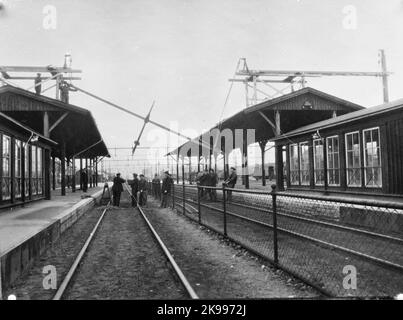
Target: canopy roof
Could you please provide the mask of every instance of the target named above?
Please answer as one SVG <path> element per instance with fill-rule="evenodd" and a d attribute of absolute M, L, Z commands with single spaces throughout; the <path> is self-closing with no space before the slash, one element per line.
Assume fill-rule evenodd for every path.
<path fill-rule="evenodd" d="M 66 148 L 66 157 L 71 157 L 84 150 L 87 150 L 79 155 L 88 158 L 103 156 L 109 157 L 109 153 L 90 111 L 86 109 L 59 101 L 51 98 L 33 93 L 29 91 L 8 85 L 0 87 L 0 110 L 2 113 L 24 125 L 38 132 L 44 132 L 44 125 L 43 116 L 45 111 L 49 114 L 50 139 L 58 143 L 58 148 L 54 148 L 54 155 L 60 156 L 60 148 L 64 143 Z"/>
<path fill-rule="evenodd" d="M 326 119 L 331 118 L 334 112 L 340 115 L 363 109 L 365 109 L 359 105 L 312 88 L 307 87 L 271 100 L 267 100 L 263 102 L 244 109 L 214 126 L 211 130 L 218 128 L 222 130 L 227 129 L 233 130 L 238 129 L 255 129 L 255 134 L 256 142 L 261 141 L 268 141 L 272 139 L 276 136 L 274 127 L 275 121 L 275 112 L 280 111 L 280 122 L 281 132 L 283 133 Z M 191 144 L 197 144 L 199 140 L 205 133 L 186 143 L 167 154 L 175 156 L 182 147 L 188 148 Z"/>
<path fill-rule="evenodd" d="M 370 117 L 379 116 L 386 113 L 398 110 L 403 109 L 403 98 L 392 102 L 379 105 L 361 110 L 357 111 L 333 118 L 307 125 L 277 137 L 272 140 L 279 140 L 300 135 L 307 133 L 316 132 L 316 131 L 343 125 L 350 123 L 350 122 L 363 120 Z"/>
<path fill-rule="evenodd" d="M 56 146 L 57 144 L 58 143 L 48 138 L 26 126 L 20 123 L 14 119 L 1 112 L 0 113 L 1 122 L 5 123 L 12 128 L 25 133 L 29 135 L 33 134 L 38 137 L 39 140 L 47 144 L 52 146 Z"/>

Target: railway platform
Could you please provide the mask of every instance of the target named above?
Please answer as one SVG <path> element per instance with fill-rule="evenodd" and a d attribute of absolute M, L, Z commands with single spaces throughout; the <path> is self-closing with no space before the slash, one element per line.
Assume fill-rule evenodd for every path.
<path fill-rule="evenodd" d="M 60 190 L 52 191 L 52 200 L 41 200 L 27 204 L 23 207 L 17 207 L 10 209 L 0 211 L 0 264 L 1 270 L 0 285 L 4 286 L 13 282 L 22 273 L 28 268 L 32 261 L 44 251 L 48 245 L 57 240 L 61 234 L 73 224 L 85 212 L 94 206 L 95 202 L 102 196 L 102 187 L 95 187 L 88 190 L 86 194 L 79 190 L 74 193 L 67 189 L 66 196 L 60 196 Z"/>

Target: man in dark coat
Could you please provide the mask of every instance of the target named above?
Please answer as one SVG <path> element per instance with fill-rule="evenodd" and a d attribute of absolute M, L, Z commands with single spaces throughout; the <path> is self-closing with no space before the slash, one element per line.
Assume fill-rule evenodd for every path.
<path fill-rule="evenodd" d="M 137 205 L 137 203 L 138 199 L 137 194 L 139 190 L 139 184 L 138 175 L 135 173 L 133 173 L 133 180 L 129 181 L 128 183 L 131 187 L 131 191 L 133 196 L 132 199 L 132 207 L 138 206 Z"/>
<path fill-rule="evenodd" d="M 208 181 L 208 186 L 213 187 L 217 187 L 218 181 L 218 176 L 213 169 L 210 169 L 207 181 Z M 216 189 L 210 189 L 209 191 L 210 200 L 213 201 L 217 201 L 217 194 Z"/>
<path fill-rule="evenodd" d="M 80 174 L 81 174 L 81 176 L 82 188 L 83 192 L 87 192 L 88 186 L 88 178 L 87 169 L 83 169 Z"/>
<path fill-rule="evenodd" d="M 158 174 L 155 174 L 155 176 L 153 180 L 152 181 L 153 193 L 154 197 L 159 199 L 160 201 L 161 199 L 161 182 L 159 176 L 158 178 Z"/>
<path fill-rule="evenodd" d="M 147 197 L 148 183 L 143 174 L 140 175 L 139 188 L 139 205 L 142 206 L 146 205 L 147 201 Z"/>
<path fill-rule="evenodd" d="M 161 207 L 165 208 L 167 207 L 169 198 L 171 194 L 171 190 L 173 182 L 173 180 L 170 176 L 168 170 L 167 172 L 166 170 L 164 179 L 163 179 L 161 191 L 162 193 L 162 198 Z"/>
<path fill-rule="evenodd" d="M 113 185 L 112 189 L 113 193 L 113 205 L 115 206 L 119 206 L 120 204 L 120 200 L 121 194 L 123 191 L 123 183 L 127 182 L 126 181 L 120 177 L 120 173 L 117 173 L 117 174 L 113 181 Z"/>
<path fill-rule="evenodd" d="M 231 167 L 231 171 L 230 175 L 226 181 L 224 182 L 225 186 L 232 189 L 235 187 L 237 180 L 237 176 L 235 167 Z M 228 191 L 228 195 L 227 200 L 230 201 L 232 200 L 232 191 Z"/>
<path fill-rule="evenodd" d="M 206 168 L 203 172 L 199 173 L 196 181 L 198 186 L 202 187 L 200 188 L 199 189 L 199 195 L 202 200 L 205 196 L 206 198 L 207 191 L 209 194 L 209 190 L 202 188 L 204 186 L 208 185 L 209 173 L 207 169 Z"/>

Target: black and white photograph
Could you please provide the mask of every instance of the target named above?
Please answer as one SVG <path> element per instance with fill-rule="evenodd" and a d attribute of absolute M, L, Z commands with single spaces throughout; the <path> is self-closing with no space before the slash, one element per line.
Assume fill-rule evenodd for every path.
<path fill-rule="evenodd" d="M 0 0 L 0 296 L 1 304 L 10 304 L 9 300 L 126 300 L 144 304 L 144 319 L 254 319 L 259 306 L 269 310 L 271 301 L 376 300 L 403 300 L 403 0 L 353 0 Z"/>

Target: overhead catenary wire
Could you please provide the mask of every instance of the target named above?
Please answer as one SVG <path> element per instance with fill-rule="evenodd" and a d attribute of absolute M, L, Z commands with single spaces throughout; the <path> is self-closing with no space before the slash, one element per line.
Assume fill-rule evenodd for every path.
<path fill-rule="evenodd" d="M 80 88 L 74 85 L 70 84 L 69 86 L 85 94 L 90 96 L 111 106 L 136 117 L 143 120 L 143 121 L 147 119 L 147 117 L 144 117 L 136 113 L 118 105 L 112 102 L 102 98 L 98 96 Z M 175 134 L 189 141 L 193 140 L 192 139 L 176 131 L 150 119 L 149 118 L 148 122 L 162 129 Z"/>

